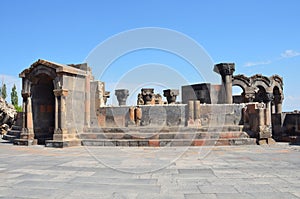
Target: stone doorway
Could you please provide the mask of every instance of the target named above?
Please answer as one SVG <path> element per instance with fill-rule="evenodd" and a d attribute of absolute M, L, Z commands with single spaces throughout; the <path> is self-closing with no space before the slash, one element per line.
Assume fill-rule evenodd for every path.
<path fill-rule="evenodd" d="M 55 123 L 55 97 L 53 91 L 54 90 L 53 79 L 49 76 L 45 74 L 41 74 L 35 77 L 37 81 L 33 84 L 31 89 L 32 95 L 32 105 L 34 133 L 34 138 L 38 140 L 38 144 L 45 144 L 45 140 L 52 140 L 53 138 Z"/>

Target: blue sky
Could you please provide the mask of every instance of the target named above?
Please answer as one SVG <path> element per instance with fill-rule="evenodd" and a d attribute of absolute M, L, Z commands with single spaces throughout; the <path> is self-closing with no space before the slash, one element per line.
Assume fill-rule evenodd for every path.
<path fill-rule="evenodd" d="M 31 0 L 1 0 L 0 5 L 0 55 L 1 59 L 0 66 L 0 76 L 10 89 L 14 82 L 19 88 L 18 74 L 39 58 L 62 63 L 79 63 L 84 62 L 89 53 L 100 43 L 114 35 L 131 29 L 147 27 L 157 27 L 170 29 L 183 33 L 198 42 L 210 56 L 214 63 L 225 62 L 233 62 L 237 65 L 235 75 L 240 73 L 249 76 L 259 73 L 267 76 L 278 74 L 284 78 L 284 91 L 285 97 L 284 110 L 288 111 L 300 108 L 300 92 L 297 81 L 300 62 L 300 29 L 299 24 L 300 14 L 299 10 L 300 1 L 296 0 L 277 1 L 265 0 L 261 1 L 255 0 L 248 1 L 232 0 L 220 1 L 212 0 L 208 1 L 196 0 L 183 1 L 169 0 L 156 0 L 146 1 L 134 0 L 122 1 L 111 0 L 103 1 L 55 0 L 51 1 Z M 136 64 L 146 64 L 151 62 L 174 63 L 177 59 L 173 57 L 171 62 L 159 60 L 169 59 L 170 55 L 164 56 L 161 52 L 151 58 L 140 58 L 144 56 L 136 52 L 136 56 L 131 58 L 140 62 L 129 60 L 130 56 L 120 61 L 120 63 L 136 66 Z M 187 75 L 192 83 L 194 79 L 193 74 Z"/>

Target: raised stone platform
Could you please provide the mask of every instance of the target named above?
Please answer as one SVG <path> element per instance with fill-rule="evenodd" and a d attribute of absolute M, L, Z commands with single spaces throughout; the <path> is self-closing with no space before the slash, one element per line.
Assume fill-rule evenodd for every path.
<path fill-rule="evenodd" d="M 89 128 L 86 132 L 79 135 L 79 136 L 82 141 L 82 145 L 87 146 L 148 146 L 152 147 L 163 146 L 211 146 L 215 145 L 219 146 L 234 145 L 256 145 L 256 139 L 249 136 L 246 132 L 242 131 L 242 126 L 225 126 L 223 127 L 211 127 L 213 128 L 205 127 L 201 128 L 177 127 L 151 128 L 147 127 L 129 128 Z"/>

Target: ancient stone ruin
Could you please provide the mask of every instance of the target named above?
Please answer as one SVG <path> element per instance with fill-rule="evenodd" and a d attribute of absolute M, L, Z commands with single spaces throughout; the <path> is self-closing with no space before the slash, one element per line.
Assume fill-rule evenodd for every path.
<path fill-rule="evenodd" d="M 200 83 L 189 85 L 182 85 L 181 90 L 177 88 L 165 89 L 162 94 L 155 92 L 154 88 L 142 88 L 137 97 L 137 104 L 127 105 L 127 98 L 131 95 L 130 90 L 123 88 L 114 91 L 115 96 L 110 96 L 111 91 L 105 91 L 105 83 L 94 79 L 90 67 L 86 64 L 78 64 L 66 65 L 44 60 L 39 60 L 19 74 L 22 81 L 23 112 L 20 118 L 20 136 L 13 140 L 14 144 L 22 145 L 43 144 L 48 147 L 64 147 L 77 145 L 116 146 L 192 146 L 215 145 L 266 144 L 274 143 L 274 139 L 279 140 L 283 139 L 285 130 L 284 119 L 287 113 L 282 113 L 283 91 L 283 79 L 277 75 L 266 77 L 262 75 L 256 75 L 249 77 L 242 75 L 234 75 L 235 63 L 221 63 L 215 65 L 214 71 L 221 76 L 221 84 L 215 85 L 208 83 Z M 239 86 L 244 91 L 238 96 L 232 96 L 232 86 Z M 113 106 L 107 106 L 106 102 L 108 97 L 116 97 L 118 104 Z M 182 102 L 176 100 L 180 94 Z"/>
<path fill-rule="evenodd" d="M 14 123 L 15 120 L 17 116 L 17 113 L 13 105 L 9 104 L 1 97 L 0 98 L 0 134 L 1 136 L 5 134 L 6 134 L 9 129 Z"/>

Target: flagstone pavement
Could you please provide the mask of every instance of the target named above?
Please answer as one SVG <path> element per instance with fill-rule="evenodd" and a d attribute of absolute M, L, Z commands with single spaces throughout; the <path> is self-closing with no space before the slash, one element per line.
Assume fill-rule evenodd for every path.
<path fill-rule="evenodd" d="M 273 198 L 287 199 L 300 198 L 300 146 L 295 146 L 279 143 L 274 145 L 256 146 L 240 146 L 184 147 L 83 147 L 74 147 L 61 149 L 49 148 L 42 146 L 15 146 L 0 140 L 0 198 L 105 198 L 206 198 Z"/>

